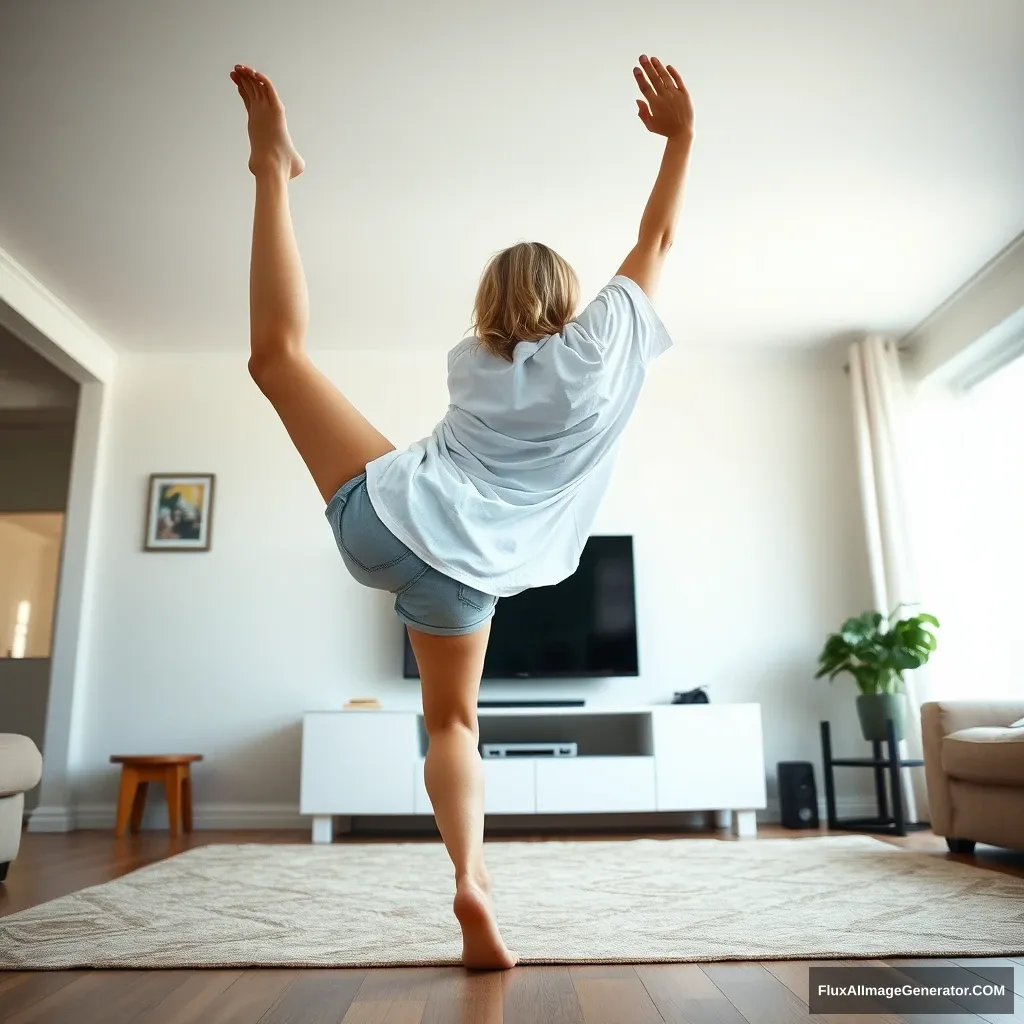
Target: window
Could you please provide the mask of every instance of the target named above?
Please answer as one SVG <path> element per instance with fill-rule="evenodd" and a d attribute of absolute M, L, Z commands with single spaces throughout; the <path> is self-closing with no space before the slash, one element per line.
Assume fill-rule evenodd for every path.
<path fill-rule="evenodd" d="M 919 491 L 923 499 L 914 518 L 920 528 L 922 598 L 942 622 L 937 653 L 928 671 L 936 699 L 1015 699 L 1024 694 L 1024 678 L 1004 642 L 1024 619 L 1024 442 L 1024 358 L 1017 359 L 965 390 L 939 389 L 932 393 L 913 458 L 919 473 Z"/>

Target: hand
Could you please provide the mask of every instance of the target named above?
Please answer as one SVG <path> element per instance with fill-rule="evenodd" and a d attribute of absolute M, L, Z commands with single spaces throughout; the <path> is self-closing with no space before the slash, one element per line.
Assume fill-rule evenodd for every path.
<path fill-rule="evenodd" d="M 673 66 L 665 67 L 658 58 L 650 58 L 643 54 L 640 58 L 641 67 L 634 68 L 634 75 L 645 100 L 637 100 L 639 117 L 650 132 L 669 138 L 692 137 L 694 129 L 694 117 L 692 104 L 685 86 L 679 74 Z"/>

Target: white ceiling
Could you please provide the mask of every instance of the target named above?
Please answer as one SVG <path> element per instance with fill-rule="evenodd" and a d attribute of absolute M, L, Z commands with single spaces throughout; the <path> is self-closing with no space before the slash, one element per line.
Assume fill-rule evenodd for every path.
<path fill-rule="evenodd" d="M 247 269 L 252 193 L 242 106 L 227 76 L 234 62 L 254 64 L 275 79 L 288 105 L 293 135 L 310 168 L 293 187 L 293 208 L 311 289 L 311 344 L 318 347 L 447 349 L 463 334 L 480 266 L 490 252 L 522 238 L 547 241 L 574 263 L 588 293 L 602 285 L 631 245 L 661 151 L 636 118 L 631 67 L 641 51 L 677 64 L 695 98 L 697 137 L 683 222 L 658 304 L 678 341 L 702 345 L 812 345 L 857 328 L 902 332 L 913 326 L 1024 229 L 1024 2 L 1020 0 L 777 0 L 653 0 L 637 6 L 610 0 L 373 3 L 164 0 L 10 0 L 0 5 L 0 245 L 117 347 L 141 350 L 246 349 Z"/>

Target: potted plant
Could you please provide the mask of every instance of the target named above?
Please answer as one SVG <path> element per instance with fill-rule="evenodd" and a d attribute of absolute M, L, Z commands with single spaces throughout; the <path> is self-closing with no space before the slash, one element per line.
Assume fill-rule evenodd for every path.
<path fill-rule="evenodd" d="M 868 611 L 843 623 L 839 631 L 829 636 L 819 657 L 819 669 L 814 678 L 829 677 L 830 682 L 845 671 L 853 676 L 860 691 L 856 704 L 863 735 L 867 741 L 885 741 L 885 720 L 893 719 L 897 740 L 905 737 L 906 697 L 903 688 L 903 672 L 921 667 L 928 661 L 937 644 L 933 628 L 939 628 L 939 621 L 932 615 L 922 614 L 893 621 L 898 609 L 887 617 L 876 611 Z"/>

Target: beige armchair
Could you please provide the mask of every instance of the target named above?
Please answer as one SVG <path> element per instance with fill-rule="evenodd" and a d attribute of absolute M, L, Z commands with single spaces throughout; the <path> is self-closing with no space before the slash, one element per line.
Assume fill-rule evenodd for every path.
<path fill-rule="evenodd" d="M 20 844 L 25 793 L 35 787 L 41 780 L 42 760 L 39 750 L 31 739 L 22 735 L 0 733 L 0 883 L 5 879 L 10 862 L 17 856 Z"/>
<path fill-rule="evenodd" d="M 922 727 L 925 768 L 932 830 L 945 838 L 951 852 L 970 853 L 977 842 L 1024 850 L 1024 727 L 1010 728 L 1011 723 L 1024 717 L 1024 700 L 1003 702 L 929 702 L 922 705 Z"/>

